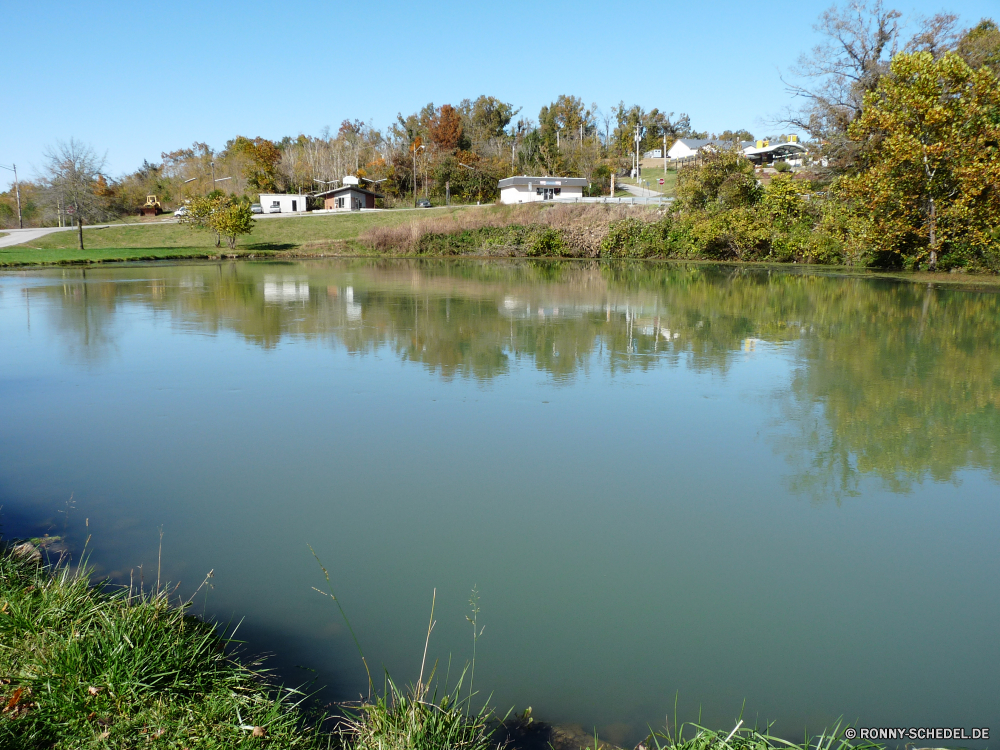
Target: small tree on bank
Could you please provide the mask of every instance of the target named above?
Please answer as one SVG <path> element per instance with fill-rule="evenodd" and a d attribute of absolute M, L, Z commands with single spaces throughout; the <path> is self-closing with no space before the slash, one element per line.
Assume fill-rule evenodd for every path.
<path fill-rule="evenodd" d="M 253 215 L 249 203 L 245 201 L 236 201 L 224 196 L 218 196 L 194 198 L 187 205 L 187 213 L 180 221 L 194 229 L 213 231 L 216 236 L 215 246 L 220 248 L 222 238 L 225 237 L 230 250 L 235 249 L 238 237 L 252 233 L 254 225 Z"/>
<path fill-rule="evenodd" d="M 101 175 L 105 162 L 104 157 L 100 157 L 88 146 L 72 138 L 67 142 L 58 142 L 56 146 L 48 148 L 45 153 L 46 165 L 46 174 L 44 181 L 50 200 L 67 213 L 72 215 L 77 224 L 79 250 L 85 249 L 82 230 L 84 222 L 96 222 L 108 217 L 107 202 L 103 194 L 108 190 Z"/>
<path fill-rule="evenodd" d="M 187 225 L 193 229 L 211 231 L 215 232 L 216 236 L 215 247 L 221 247 L 221 236 L 211 224 L 211 219 L 214 213 L 226 205 L 227 199 L 221 195 L 204 197 L 197 197 L 190 200 L 186 205 L 187 213 L 180 218 L 180 222 Z"/>
<path fill-rule="evenodd" d="M 240 201 L 231 203 L 212 214 L 210 224 L 217 234 L 226 238 L 229 250 L 235 249 L 238 237 L 251 234 L 254 226 L 254 219 L 249 202 Z"/>

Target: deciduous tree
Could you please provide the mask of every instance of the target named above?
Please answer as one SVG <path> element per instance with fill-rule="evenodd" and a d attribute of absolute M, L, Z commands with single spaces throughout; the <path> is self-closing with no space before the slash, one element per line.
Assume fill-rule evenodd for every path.
<path fill-rule="evenodd" d="M 1000 30 L 995 22 L 989 19 L 983 19 L 979 24 L 966 32 L 958 42 L 957 51 L 973 69 L 987 66 L 1000 78 Z"/>
<path fill-rule="evenodd" d="M 449 104 L 445 104 L 438 108 L 429 122 L 429 134 L 434 144 L 444 151 L 453 151 L 459 147 L 463 134 L 462 119 L 460 113 Z"/>
<path fill-rule="evenodd" d="M 209 225 L 220 235 L 226 238 L 229 249 L 234 250 L 239 237 L 252 233 L 254 226 L 254 219 L 249 202 L 243 201 L 236 201 L 223 206 L 209 217 Z"/>
<path fill-rule="evenodd" d="M 277 189 L 276 180 L 277 165 L 281 158 L 281 153 L 272 141 L 259 137 L 252 140 L 242 136 L 238 136 L 226 145 L 226 155 L 238 158 L 241 162 L 241 172 L 247 183 L 247 187 L 253 190 L 265 191 L 273 191 Z"/>
<path fill-rule="evenodd" d="M 994 235 L 1000 223 L 1000 87 L 996 76 L 986 66 L 975 71 L 957 54 L 951 52 L 936 60 L 930 52 L 898 55 L 892 62 L 891 75 L 883 77 L 877 89 L 865 97 L 863 114 L 850 128 L 850 136 L 861 148 L 862 158 L 857 172 L 841 180 L 839 191 L 872 226 L 869 239 L 878 250 L 897 262 L 936 268 L 943 253 L 949 255 L 949 263 L 995 264 L 999 253 Z"/>
<path fill-rule="evenodd" d="M 105 163 L 104 157 L 97 155 L 91 147 L 72 138 L 66 142 L 60 142 L 45 151 L 46 175 L 44 182 L 51 200 L 58 201 L 64 211 L 72 215 L 77 224 L 79 249 L 84 250 L 83 223 L 99 221 L 108 217 L 106 199 L 97 193 L 100 186 L 98 182 Z"/>

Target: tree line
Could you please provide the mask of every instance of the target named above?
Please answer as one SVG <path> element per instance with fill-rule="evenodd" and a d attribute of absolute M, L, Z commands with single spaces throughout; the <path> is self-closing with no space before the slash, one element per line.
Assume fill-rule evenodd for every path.
<path fill-rule="evenodd" d="M 776 116 L 775 124 L 790 125 L 808 134 L 808 169 L 773 180 L 753 168 L 737 148 L 708 150 L 697 167 L 681 170 L 677 202 L 692 247 L 702 254 L 726 257 L 998 270 L 1000 159 L 1000 30 L 991 19 L 959 31 L 955 15 L 942 13 L 905 27 L 901 13 L 878 0 L 849 0 L 824 12 L 815 26 L 825 41 L 803 56 L 782 79 L 800 106 Z M 237 136 L 217 150 L 202 141 L 168 153 L 119 178 L 110 178 L 94 149 L 72 140 L 49 149 L 41 178 L 21 185 L 21 209 L 28 224 L 85 223 L 135 213 L 150 193 L 171 207 L 196 198 L 246 200 L 261 192 L 321 193 L 353 174 L 391 206 L 420 195 L 463 202 L 496 200 L 498 180 L 517 173 L 587 177 L 590 195 L 606 194 L 610 175 L 628 170 L 636 154 L 686 138 L 708 138 L 710 133 L 693 129 L 689 115 L 620 102 L 605 109 L 572 95 L 560 95 L 531 119 L 512 103 L 484 95 L 454 104 L 429 104 L 381 129 L 359 119 L 343 121 L 337 130 L 275 140 Z M 0 226 L 16 225 L 13 189 L 0 196 Z M 750 139 L 750 132 L 729 130 L 710 135 L 722 141 Z"/>
<path fill-rule="evenodd" d="M 218 150 L 203 142 L 160 154 L 159 162 L 146 161 L 135 171 L 115 179 L 105 173 L 105 162 L 93 148 L 72 139 L 48 149 L 41 178 L 21 183 L 22 214 L 27 225 L 50 225 L 77 221 L 91 222 L 137 213 L 148 195 L 156 195 L 164 205 L 175 207 L 195 197 L 216 193 L 255 199 L 260 192 L 318 193 L 333 187 L 346 175 L 357 176 L 391 205 L 415 194 L 442 199 L 446 192 L 458 202 L 491 201 L 498 197 L 497 181 L 513 174 L 536 173 L 586 177 L 605 189 L 612 171 L 621 171 L 631 164 L 636 124 L 642 128 L 642 150 L 683 137 L 706 137 L 710 134 L 693 130 L 689 118 L 621 102 L 604 112 L 595 103 L 588 106 L 579 97 L 563 95 L 541 109 L 537 121 L 521 115 L 521 108 L 490 95 L 454 104 L 429 104 L 381 129 L 360 119 L 344 120 L 335 132 L 327 128 L 317 135 L 287 136 L 279 140 L 236 136 Z M 17 225 L 13 188 L 8 194 L 0 194 L 0 226 Z"/>
<path fill-rule="evenodd" d="M 854 0 L 824 12 L 817 27 L 828 41 L 799 60 L 799 82 L 789 86 L 805 105 L 783 116 L 808 132 L 819 159 L 809 170 L 762 179 L 737 149 L 718 149 L 678 176 L 678 204 L 661 242 L 671 255 L 825 263 L 934 270 L 1000 271 L 1000 30 L 990 19 L 959 33 L 955 16 L 946 13 L 922 20 L 911 35 L 904 35 L 898 10 Z M 641 239 L 632 243 L 634 249 L 657 244 Z"/>

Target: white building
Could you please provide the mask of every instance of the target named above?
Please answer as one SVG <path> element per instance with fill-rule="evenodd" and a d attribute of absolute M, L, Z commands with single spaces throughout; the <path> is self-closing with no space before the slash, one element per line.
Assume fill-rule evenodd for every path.
<path fill-rule="evenodd" d="M 758 165 L 772 164 L 777 161 L 784 161 L 791 166 L 802 166 L 808 149 L 795 139 L 784 142 L 771 143 L 759 140 L 752 147 L 744 148 L 744 152 L 748 159 Z"/>
<path fill-rule="evenodd" d="M 307 209 L 306 196 L 299 194 L 259 194 L 259 200 L 263 214 L 280 213 L 292 213 L 305 212 Z"/>
<path fill-rule="evenodd" d="M 707 147 L 722 150 L 729 150 L 732 146 L 732 141 L 705 139 L 678 139 L 670 148 L 667 153 L 669 159 L 684 159 L 697 156 L 699 152 Z M 739 146 L 744 150 L 755 145 L 750 141 L 742 141 Z"/>
<path fill-rule="evenodd" d="M 792 135 L 786 140 L 772 143 L 766 140 L 750 141 L 742 141 L 739 145 L 745 155 L 757 165 L 770 164 L 776 161 L 786 161 L 793 166 L 802 166 L 807 149 L 798 141 L 797 136 Z M 668 151 L 668 158 L 676 160 L 690 159 L 705 151 L 715 150 L 729 150 L 733 145 L 731 141 L 698 139 L 678 139 Z"/>
<path fill-rule="evenodd" d="M 501 203 L 512 204 L 541 201 L 577 200 L 583 197 L 583 188 L 589 184 L 586 178 L 517 176 L 503 179 L 499 181 Z"/>

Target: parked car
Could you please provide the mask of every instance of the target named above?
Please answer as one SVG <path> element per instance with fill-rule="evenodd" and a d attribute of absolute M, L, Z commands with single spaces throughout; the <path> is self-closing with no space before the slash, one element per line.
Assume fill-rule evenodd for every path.
<path fill-rule="evenodd" d="M 182 206 L 173 212 L 175 217 L 182 217 L 188 215 L 188 210 L 187 206 Z"/>
<path fill-rule="evenodd" d="M 427 198 L 417 200 L 417 207 L 422 208 L 431 208 L 432 206 L 431 202 Z"/>
<path fill-rule="evenodd" d="M 251 209 L 252 213 L 257 214 L 262 214 L 263 210 L 260 203 L 251 203 Z"/>

